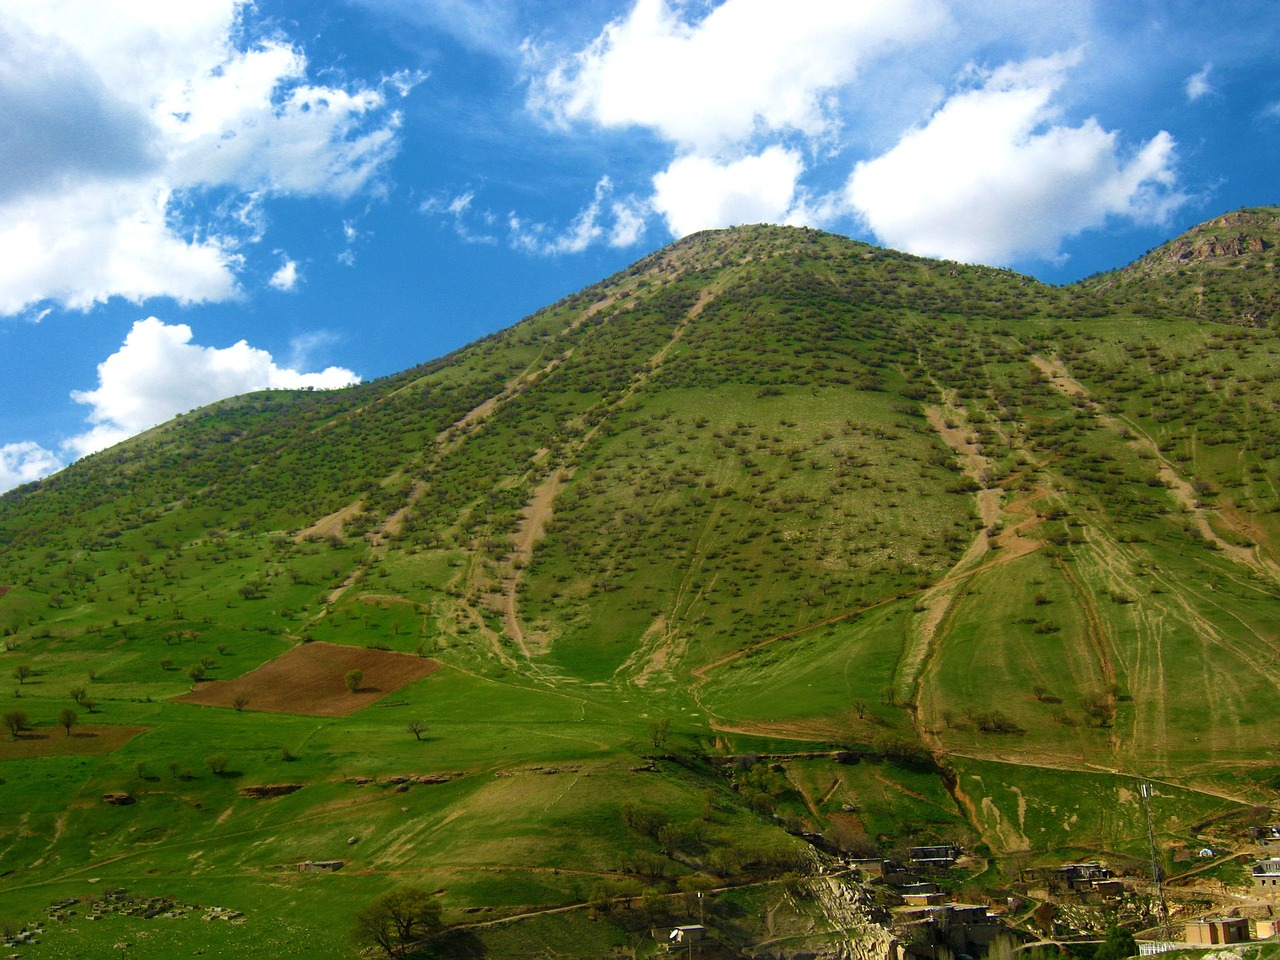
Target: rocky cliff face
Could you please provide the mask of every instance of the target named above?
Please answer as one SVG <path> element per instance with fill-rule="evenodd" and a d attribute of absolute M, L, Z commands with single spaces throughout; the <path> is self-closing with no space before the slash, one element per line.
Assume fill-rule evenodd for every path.
<path fill-rule="evenodd" d="M 1262 211 L 1240 211 L 1208 221 L 1195 231 L 1178 238 L 1158 250 L 1150 259 L 1155 263 L 1177 266 L 1216 260 L 1227 260 L 1265 253 L 1273 247 L 1277 220 L 1276 215 Z"/>

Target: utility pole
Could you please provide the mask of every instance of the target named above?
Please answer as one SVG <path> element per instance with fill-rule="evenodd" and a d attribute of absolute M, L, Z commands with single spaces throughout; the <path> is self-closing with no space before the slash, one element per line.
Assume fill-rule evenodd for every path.
<path fill-rule="evenodd" d="M 1159 907 L 1160 927 L 1160 937 L 1164 940 L 1169 940 L 1169 915 L 1163 889 L 1163 871 L 1160 864 L 1155 839 L 1150 801 L 1152 794 L 1152 785 L 1148 782 L 1142 782 L 1140 791 L 1143 798 L 1146 816 L 1153 881 L 1155 882 Z"/>

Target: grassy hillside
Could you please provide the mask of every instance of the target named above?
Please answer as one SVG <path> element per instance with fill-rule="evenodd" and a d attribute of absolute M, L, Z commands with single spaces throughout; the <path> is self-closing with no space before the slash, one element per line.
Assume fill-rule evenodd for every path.
<path fill-rule="evenodd" d="M 693 236 L 442 361 L 343 391 L 251 394 L 197 411 L 0 499 L 0 666 L 29 725 L 0 745 L 0 921 L 25 923 L 59 900 L 116 888 L 244 912 L 240 923 L 110 917 L 52 925 L 28 956 L 98 956 L 124 937 L 135 957 L 189 955 L 194 944 L 274 955 L 345 956 L 354 912 L 378 893 L 407 882 L 440 892 L 457 955 L 529 956 L 532 944 L 570 956 L 644 947 L 650 924 L 686 920 L 698 886 L 727 951 L 765 936 L 754 914 L 815 867 L 812 833 L 856 854 L 948 839 L 980 853 L 975 882 L 993 884 L 1031 860 L 1148 854 L 1139 780 L 1152 781 L 1159 842 L 1170 850 L 1195 840 L 1195 824 L 1276 801 L 1280 500 L 1280 344 L 1267 308 L 1276 214 L 1268 209 L 1207 226 L 1120 273 L 1059 289 L 1001 270 L 927 261 L 810 230 L 754 226 Z M 251 671 L 306 646 L 310 673 L 266 681 Z M 333 645 L 361 648 L 371 680 L 351 682 Z M 302 860 L 344 859 L 337 874 L 298 873 Z M 440 668 L 401 686 L 425 658 Z M 261 799 L 244 787 L 296 787 Z M 1224 242 L 1223 225 L 1259 241 Z"/>

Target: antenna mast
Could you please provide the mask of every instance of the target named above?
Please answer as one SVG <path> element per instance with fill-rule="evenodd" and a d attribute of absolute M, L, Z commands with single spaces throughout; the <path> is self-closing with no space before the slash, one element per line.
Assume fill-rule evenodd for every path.
<path fill-rule="evenodd" d="M 1146 816 L 1152 874 L 1156 889 L 1159 906 L 1160 926 L 1160 936 L 1164 939 L 1169 939 L 1169 918 L 1168 909 L 1163 889 L 1163 870 L 1160 864 L 1155 840 L 1150 801 L 1153 791 L 1150 782 L 1142 782 L 1140 791 L 1143 798 Z"/>

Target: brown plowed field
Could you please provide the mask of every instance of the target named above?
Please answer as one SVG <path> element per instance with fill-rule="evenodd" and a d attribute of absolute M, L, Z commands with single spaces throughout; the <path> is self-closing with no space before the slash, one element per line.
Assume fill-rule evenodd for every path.
<path fill-rule="evenodd" d="M 438 661 L 398 653 L 318 642 L 299 645 L 235 680 L 200 683 L 194 691 L 175 699 L 179 702 L 231 708 L 238 696 L 247 697 L 247 710 L 326 716 L 345 716 L 367 706 L 407 684 L 432 674 L 442 666 Z M 362 670 L 363 678 L 356 693 L 347 692 L 344 679 L 350 670 Z"/>

